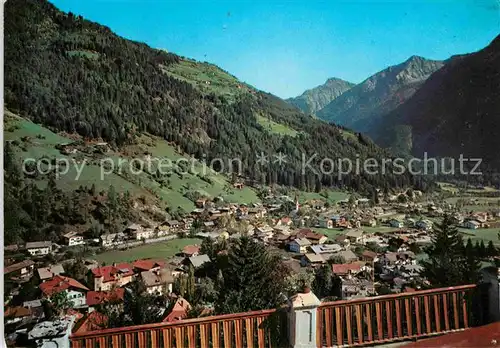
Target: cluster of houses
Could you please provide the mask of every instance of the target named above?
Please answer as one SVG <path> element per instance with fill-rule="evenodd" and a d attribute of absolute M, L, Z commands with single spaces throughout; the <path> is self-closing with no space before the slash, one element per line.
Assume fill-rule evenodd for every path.
<path fill-rule="evenodd" d="M 226 231 L 219 226 L 219 219 L 225 216 L 230 216 L 239 221 L 245 221 L 249 224 L 246 233 L 253 234 L 265 243 L 274 242 L 278 239 L 284 240 L 291 230 L 299 228 L 312 227 L 331 229 L 359 229 L 365 227 L 373 228 L 379 225 L 386 226 L 397 229 L 412 229 L 420 231 L 431 231 L 433 224 L 432 217 L 438 217 L 443 215 L 447 209 L 435 206 L 431 201 L 426 204 L 418 203 L 394 203 L 383 206 L 368 206 L 368 199 L 359 199 L 354 202 L 342 201 L 334 208 L 327 208 L 322 200 L 310 200 L 300 208 L 308 213 L 298 214 L 298 201 L 296 210 L 285 216 L 276 218 L 276 213 L 280 211 L 281 205 L 275 202 L 264 204 L 259 203 L 250 205 L 238 204 L 218 204 L 206 198 L 200 198 L 196 202 L 196 208 L 188 215 L 179 220 L 168 220 L 154 227 L 141 225 L 136 223 L 130 225 L 119 233 L 106 233 L 100 236 L 98 242 L 104 248 L 113 248 L 127 243 L 131 244 L 147 241 L 162 240 L 178 233 L 189 233 L 195 221 L 201 222 L 200 237 L 215 236 Z M 453 213 L 458 226 L 472 230 L 496 226 L 496 221 L 500 216 L 500 212 L 492 212 L 472 212 L 467 215 Z M 27 243 L 26 249 L 31 256 L 41 256 L 49 254 L 59 246 L 47 241 Z M 74 230 L 70 230 L 62 236 L 62 244 L 71 247 L 89 243 L 82 233 Z M 425 216 L 417 219 L 411 216 Z"/>
<path fill-rule="evenodd" d="M 464 228 L 473 230 L 483 228 L 498 227 L 499 225 L 497 221 L 500 216 L 500 212 L 494 211 L 488 212 L 471 212 L 465 216 L 461 214 L 455 214 L 454 218 L 457 224 Z"/>
<path fill-rule="evenodd" d="M 196 236 L 202 238 L 237 238 L 243 235 L 248 235 L 270 247 L 284 249 L 290 257 L 285 257 L 294 271 L 304 271 L 327 265 L 340 282 L 341 298 L 348 299 L 371 296 L 377 294 L 376 287 L 382 284 L 394 292 L 411 291 L 414 285 L 422 283 L 417 257 L 410 249 L 413 244 L 422 246 L 431 242 L 430 232 L 433 228 L 434 217 L 439 217 L 451 209 L 431 203 L 400 203 L 395 199 L 384 205 L 372 206 L 368 199 L 346 200 L 332 207 L 319 200 L 312 200 L 300 206 L 296 200 L 295 210 L 287 214 L 282 214 L 281 207 L 275 196 L 265 200 L 269 203 L 248 205 L 215 203 L 203 197 L 196 201 L 196 208 L 188 215 L 178 220 L 168 220 L 154 227 L 132 224 L 119 233 L 101 235 L 99 242 L 103 248 L 113 248 L 126 243 L 159 239 L 189 231 L 197 223 Z M 63 264 L 36 268 L 36 261 L 26 260 L 6 266 L 3 273 L 8 278 L 20 284 L 37 276 L 42 297 L 19 305 L 6 307 L 7 325 L 20 325 L 27 322 L 42 322 L 43 318 L 42 300 L 64 292 L 71 303 L 75 318 L 71 325 L 73 333 L 96 329 L 96 323 L 105 323 L 106 318 L 95 309 L 100 305 L 111 300 L 119 304 L 123 300 L 127 285 L 140 278 L 149 294 L 172 296 L 173 284 L 176 277 L 186 272 L 188 266 L 198 270 L 211 261 L 207 255 L 200 254 L 200 247 L 194 244 L 183 248 L 181 256 L 173 258 L 169 261 L 148 259 L 102 266 L 91 260 L 84 261 L 88 271 L 88 280 L 83 283 L 69 277 L 65 272 Z M 455 212 L 454 217 L 457 224 L 464 228 L 475 229 L 492 226 L 500 215 L 495 213 L 472 212 L 464 215 Z M 27 243 L 23 249 L 35 259 L 54 252 L 60 247 L 50 241 Z M 172 311 L 165 314 L 164 322 L 184 319 L 192 306 L 184 299 L 177 297 Z M 63 244 L 69 247 L 88 243 L 82 233 L 69 229 L 62 237 Z M 221 222 L 224 217 L 230 217 L 239 225 L 238 232 L 227 230 Z M 21 250 L 18 246 L 6 246 L 12 253 Z M 396 250 L 391 243 L 394 238 L 399 241 Z M 377 226 L 384 227 L 384 232 L 375 232 Z M 235 189 L 243 188 L 241 184 L 235 184 Z"/>
<path fill-rule="evenodd" d="M 186 300 L 173 294 L 173 285 L 176 277 L 186 272 L 190 266 L 197 270 L 210 260 L 207 255 L 200 254 L 200 245 L 189 245 L 184 248 L 179 256 L 168 262 L 164 260 L 146 259 L 101 266 L 91 260 L 85 260 L 84 264 L 88 272 L 85 282 L 79 281 L 68 276 L 65 271 L 65 266 L 69 261 L 58 264 L 36 268 L 36 263 L 30 259 L 9 266 L 4 269 L 5 278 L 15 282 L 23 283 L 35 279 L 39 283 L 40 297 L 26 301 L 21 305 L 6 305 L 6 325 L 18 328 L 22 331 L 26 327 L 33 327 L 45 321 L 45 312 L 43 308 L 43 300 L 52 298 L 58 294 L 64 293 L 71 307 L 65 314 L 75 316 L 72 332 L 82 332 L 100 329 L 107 319 L 97 310 L 99 306 L 105 303 L 112 303 L 121 307 L 128 284 L 137 279 L 141 280 L 146 292 L 153 295 L 164 296 L 174 302 L 173 310 L 165 313 L 164 322 L 170 322 L 181 320 L 187 316 L 191 306 Z M 14 296 L 19 295 L 19 289 L 11 292 L 9 302 Z"/>
<path fill-rule="evenodd" d="M 314 269 L 323 265 L 329 265 L 332 269 L 332 273 L 340 279 L 341 285 L 341 299 L 348 299 L 364 297 L 377 294 L 375 285 L 384 284 L 394 292 L 402 291 L 411 284 L 418 283 L 420 268 L 417 264 L 416 255 L 408 249 L 408 245 L 414 242 L 425 244 L 430 242 L 430 237 L 424 232 L 399 231 L 393 234 L 378 234 L 367 233 L 360 229 L 347 229 L 344 234 L 337 235 L 334 240 L 329 241 L 326 236 L 316 233 L 309 229 L 302 229 L 289 236 L 286 246 L 287 250 L 294 253 L 301 253 L 300 266 Z M 405 241 L 396 251 L 385 251 L 378 253 L 365 247 L 370 243 L 374 243 L 381 248 L 386 248 L 390 238 L 399 238 Z M 427 238 L 423 238 L 417 234 L 425 234 Z"/>

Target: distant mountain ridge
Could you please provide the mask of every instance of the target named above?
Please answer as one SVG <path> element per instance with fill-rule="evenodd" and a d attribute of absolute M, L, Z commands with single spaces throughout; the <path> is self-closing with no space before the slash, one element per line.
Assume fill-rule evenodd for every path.
<path fill-rule="evenodd" d="M 408 101 L 384 117 L 383 121 L 373 131 L 379 144 L 392 148 L 396 151 L 409 152 L 420 157 L 425 151 L 431 156 L 449 156 L 457 158 L 461 153 L 466 157 L 481 158 L 493 168 L 500 169 L 500 156 L 498 152 L 500 145 L 500 75 L 500 34 L 485 48 L 475 53 L 451 57 L 443 68 L 435 72 Z"/>
<path fill-rule="evenodd" d="M 317 112 L 317 116 L 321 119 L 351 128 L 357 131 L 370 133 L 370 128 L 379 121 L 380 117 L 395 109 L 399 105 L 408 100 L 429 76 L 444 65 L 443 61 L 430 60 L 417 56 L 413 56 L 401 64 L 389 67 L 373 75 L 361 83 L 351 88 Z"/>
<path fill-rule="evenodd" d="M 335 99 L 355 85 L 356 84 L 337 78 L 329 78 L 324 84 L 305 91 L 303 94 L 297 97 L 287 99 L 286 101 L 302 110 L 304 113 L 314 114 Z"/>

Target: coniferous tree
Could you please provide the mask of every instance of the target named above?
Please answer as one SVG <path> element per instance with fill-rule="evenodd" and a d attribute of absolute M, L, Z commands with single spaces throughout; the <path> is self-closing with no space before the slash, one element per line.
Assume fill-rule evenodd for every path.
<path fill-rule="evenodd" d="M 163 318 L 164 311 L 167 305 L 166 299 L 162 297 L 158 297 L 150 294 L 146 291 L 145 286 L 141 280 L 136 280 L 127 285 L 125 289 L 123 303 L 123 307 L 117 305 L 114 300 L 99 306 L 98 310 L 108 318 L 107 327 L 119 327 L 160 322 Z"/>
<path fill-rule="evenodd" d="M 227 268 L 221 270 L 224 288 L 218 288 L 218 298 L 214 307 L 218 313 L 233 313 L 264 309 L 274 308 L 282 304 L 286 296 L 284 295 L 285 287 L 285 280 L 287 273 L 278 255 L 270 254 L 263 244 L 255 241 L 247 237 L 242 237 L 234 243 L 229 252 Z"/>
<path fill-rule="evenodd" d="M 464 248 L 463 263 L 462 262 L 463 268 L 463 283 L 467 283 L 469 284 L 478 282 L 479 276 L 480 262 L 476 254 L 470 238 L 468 238 L 467 243 Z"/>
<path fill-rule="evenodd" d="M 478 254 L 481 259 L 485 259 L 488 256 L 487 253 L 486 247 L 483 240 L 481 240 L 479 247 L 479 249 Z"/>
<path fill-rule="evenodd" d="M 470 252 L 470 245 L 469 252 L 466 256 L 465 250 L 468 248 L 463 246 L 463 240 L 461 235 L 457 228 L 454 224 L 451 216 L 446 215 L 441 223 L 437 224 L 432 234 L 432 244 L 425 249 L 429 259 L 420 261 L 423 268 L 421 275 L 430 283 L 432 287 L 442 287 L 467 284 L 475 280 L 475 275 L 479 269 L 477 260 Z"/>
<path fill-rule="evenodd" d="M 312 286 L 312 289 L 317 297 L 321 299 L 325 297 L 332 296 L 333 277 L 332 266 L 329 264 L 325 264 L 316 270 L 315 275 Z"/>
<path fill-rule="evenodd" d="M 194 268 L 191 264 L 188 269 L 187 279 L 187 283 L 185 296 L 186 300 L 190 301 L 194 301 L 195 297 L 195 283 Z"/>
<path fill-rule="evenodd" d="M 467 238 L 467 242 L 465 248 L 465 253 L 468 254 L 475 256 L 475 249 L 473 244 L 471 238 Z"/>
<path fill-rule="evenodd" d="M 481 258 L 481 250 L 480 243 L 477 239 L 474 245 L 474 253 L 477 258 Z"/>
<path fill-rule="evenodd" d="M 497 250 L 492 241 L 490 240 L 488 243 L 486 251 L 486 255 L 489 257 L 492 257 L 497 256 Z"/>

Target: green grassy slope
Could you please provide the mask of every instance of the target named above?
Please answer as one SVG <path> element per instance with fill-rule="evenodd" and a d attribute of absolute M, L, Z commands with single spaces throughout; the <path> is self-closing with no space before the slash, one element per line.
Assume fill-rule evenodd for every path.
<path fill-rule="evenodd" d="M 150 135 L 143 135 L 138 145 L 130 146 L 118 152 L 112 151 L 104 155 L 78 153 L 70 155 L 64 155 L 55 147 L 58 145 L 72 143 L 72 139 L 57 134 L 37 124 L 6 111 L 4 139 L 15 143 L 20 162 L 30 158 L 39 161 L 45 157 L 48 164 L 56 158 L 60 161 L 67 160 L 70 164 L 69 168 L 61 168 L 57 180 L 57 185 L 64 189 L 76 189 L 81 186 L 90 187 L 93 183 L 97 190 L 107 190 L 111 184 L 120 192 L 128 191 L 135 196 L 143 195 L 152 198 L 156 198 L 174 211 L 180 208 L 186 211 L 190 211 L 195 208 L 193 201 L 186 197 L 186 192 L 195 191 L 204 196 L 211 197 L 219 196 L 230 202 L 250 203 L 259 201 L 255 191 L 247 187 L 240 190 L 233 188 L 227 177 L 213 171 L 188 155 L 179 153 L 176 148 L 165 141 Z M 132 159 L 145 159 L 146 153 L 150 153 L 152 158 L 162 159 L 167 163 L 172 162 L 168 184 L 162 185 L 155 176 L 156 161 L 152 160 L 151 170 L 136 174 L 131 173 L 130 168 L 134 169 Z M 184 173 L 177 173 L 176 161 L 183 157 L 192 164 L 193 171 Z M 115 171 L 109 174 L 102 175 L 103 168 L 101 164 L 111 163 L 112 159 L 115 164 Z M 41 186 L 45 185 L 45 178 L 36 179 Z M 49 169 L 46 164 L 39 167 L 44 171 Z M 77 171 L 82 167 L 81 174 Z"/>
<path fill-rule="evenodd" d="M 254 89 L 236 78 L 213 64 L 199 62 L 188 59 L 182 59 L 179 63 L 175 63 L 168 66 L 162 66 L 161 68 L 164 73 L 177 79 L 190 83 L 198 89 L 206 93 L 214 93 L 219 95 L 223 95 L 231 97 L 237 94 L 248 93 Z"/>
<path fill-rule="evenodd" d="M 103 262 L 109 265 L 115 262 L 128 262 L 138 260 L 136 259 L 153 258 L 168 259 L 174 256 L 182 250 L 182 248 L 188 245 L 201 244 L 201 240 L 196 238 L 187 238 L 185 239 L 176 239 L 164 242 L 150 244 L 126 250 L 113 250 L 102 253 L 95 256 L 95 259 L 100 262 Z"/>

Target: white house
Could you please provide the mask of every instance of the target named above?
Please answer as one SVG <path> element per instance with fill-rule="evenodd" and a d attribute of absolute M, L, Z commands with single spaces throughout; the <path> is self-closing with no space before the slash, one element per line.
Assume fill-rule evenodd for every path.
<path fill-rule="evenodd" d="M 8 266 L 4 268 L 4 276 L 9 275 L 9 277 L 14 276 L 18 276 L 22 278 L 30 278 L 32 275 L 35 263 L 34 261 L 30 260 L 24 260 L 24 261 L 14 264 Z"/>
<path fill-rule="evenodd" d="M 307 249 L 311 244 L 309 240 L 305 238 L 298 238 L 296 239 L 295 239 L 289 243 L 289 250 L 293 252 L 302 253 L 306 253 Z"/>
<path fill-rule="evenodd" d="M 101 245 L 104 247 L 109 247 L 123 242 L 126 236 L 122 233 L 117 233 L 115 234 L 104 234 L 100 236 L 101 241 Z"/>
<path fill-rule="evenodd" d="M 372 218 L 365 218 L 360 221 L 360 225 L 363 226 L 373 227 L 376 226 L 377 222 L 376 219 Z"/>
<path fill-rule="evenodd" d="M 86 305 L 86 292 L 84 291 L 79 290 L 75 289 L 68 289 L 70 290 L 66 290 L 68 300 L 72 303 L 72 307 L 74 308 L 78 308 L 85 307 Z"/>
<path fill-rule="evenodd" d="M 172 293 L 172 290 L 174 279 L 171 272 L 167 269 L 162 269 L 158 270 L 153 270 L 141 272 L 140 276 L 145 286 L 148 293 L 154 295 L 161 295 L 168 294 Z"/>
<path fill-rule="evenodd" d="M 274 233 L 274 229 L 268 225 L 266 223 L 266 225 L 255 227 L 254 231 L 254 235 L 258 235 L 257 236 L 265 241 L 273 237 Z"/>
<path fill-rule="evenodd" d="M 83 236 L 79 235 L 78 232 L 72 231 L 63 235 L 65 241 L 68 246 L 73 246 L 80 245 L 84 244 L 84 240 Z"/>
<path fill-rule="evenodd" d="M 40 242 L 32 242 L 26 243 L 26 248 L 29 253 L 33 256 L 37 256 L 46 255 L 52 252 L 52 242 L 48 241 L 42 241 Z"/>
<path fill-rule="evenodd" d="M 49 299 L 56 294 L 60 293 L 65 292 L 67 298 L 72 304 L 72 308 L 80 308 L 86 306 L 86 292 L 90 290 L 82 284 L 76 280 L 68 277 L 58 275 L 49 280 L 44 282 L 40 284 L 40 288 L 43 294 Z"/>
<path fill-rule="evenodd" d="M 409 227 L 414 227 L 416 222 L 415 219 L 411 218 L 407 218 L 405 221 L 406 225 Z"/>
<path fill-rule="evenodd" d="M 42 282 L 53 278 L 54 276 L 59 275 L 64 273 L 65 271 L 62 265 L 60 264 L 55 264 L 57 265 L 53 265 L 41 268 L 38 268 L 37 271 L 39 277 Z"/>
<path fill-rule="evenodd" d="M 137 224 L 133 224 L 129 226 L 125 229 L 124 233 L 130 235 L 133 239 L 140 240 L 153 238 L 155 235 L 155 230 L 151 228 L 144 228 L 141 226 Z"/>
<path fill-rule="evenodd" d="M 201 255 L 197 255 L 189 257 L 189 261 L 194 268 L 198 268 L 202 266 L 202 265 L 206 263 L 210 263 L 211 261 L 208 255 L 203 254 Z"/>

